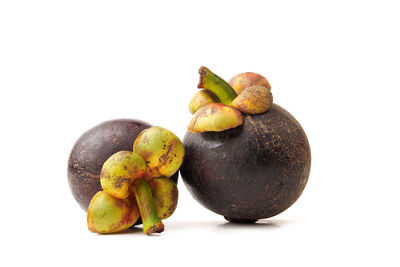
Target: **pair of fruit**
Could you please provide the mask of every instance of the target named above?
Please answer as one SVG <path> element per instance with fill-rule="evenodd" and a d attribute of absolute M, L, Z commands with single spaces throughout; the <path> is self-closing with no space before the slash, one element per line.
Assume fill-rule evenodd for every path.
<path fill-rule="evenodd" d="M 98 192 L 92 199 L 89 206 L 87 217 L 89 231 L 100 233 L 111 233 L 121 231 L 130 227 L 141 217 L 143 224 L 143 230 L 146 234 L 159 233 L 165 229 L 161 220 L 171 216 L 177 206 L 178 191 L 175 183 L 169 179 L 179 168 L 182 163 L 184 155 L 184 149 L 182 143 L 176 135 L 166 129 L 159 127 L 152 127 L 141 132 L 134 142 L 133 151 L 121 151 L 114 154 L 104 162 L 100 176 L 100 180 L 103 191 Z"/>
<path fill-rule="evenodd" d="M 273 99 L 270 91 L 271 87 L 267 79 L 260 75 L 255 73 L 245 73 L 239 74 L 232 78 L 229 84 L 205 67 L 201 67 L 199 71 L 200 75 L 200 81 L 197 88 L 203 88 L 194 95 L 189 105 L 189 110 L 194 115 L 188 127 L 189 132 L 206 132 L 210 131 L 219 132 L 242 125 L 244 120 L 242 113 L 254 115 L 263 113 L 271 108 Z"/>
<path fill-rule="evenodd" d="M 183 181 L 195 199 L 210 210 L 224 216 L 228 221 L 246 223 L 274 216 L 287 209 L 298 199 L 305 187 L 310 173 L 311 153 L 307 137 L 299 122 L 287 111 L 275 103 L 271 105 L 272 97 L 269 93 L 270 85 L 263 76 L 253 73 L 242 73 L 235 76 L 228 83 L 202 66 L 200 70 L 200 90 L 191 101 L 190 109 L 196 119 L 191 125 L 192 132 L 187 132 L 183 140 L 185 148 L 185 159 L 180 170 Z M 159 207 L 171 213 L 177 205 L 167 205 L 161 201 L 166 196 L 169 200 L 178 195 L 166 186 L 158 187 L 156 183 L 163 180 L 163 169 L 148 158 L 154 155 L 158 162 L 169 163 L 168 158 L 151 153 L 161 149 L 152 147 L 140 155 L 146 162 L 146 169 L 141 179 L 132 179 L 128 198 L 118 198 L 104 192 L 98 193 L 92 202 L 88 219 L 94 220 L 89 223 L 89 228 L 98 232 L 109 233 L 124 229 L 132 225 L 140 215 L 146 224 L 149 220 L 159 222 L 154 214 L 163 220 L 163 213 Z M 115 120 L 102 123 L 83 134 L 75 144 L 71 152 L 68 167 L 68 179 L 72 193 L 81 206 L 86 211 L 93 196 L 106 185 L 104 178 L 100 184 L 100 175 L 103 164 L 109 157 L 118 151 L 131 150 L 132 143 L 149 124 L 136 120 Z M 150 215 L 145 214 L 146 209 L 139 210 L 145 201 L 151 197 L 155 205 L 143 205 L 150 208 Z M 144 229 L 150 228 L 149 233 L 157 229 L 157 225 L 153 228 L 144 225 Z M 249 89 L 253 86 L 261 86 L 268 89 Z M 176 172 L 170 179 L 177 179 L 178 173 Z M 141 136 L 143 142 L 152 143 Z M 116 179 L 116 185 L 123 181 Z M 257 91 L 265 92 L 256 96 Z M 135 191 L 135 185 L 141 189 Z M 139 154 L 136 146 L 134 152 Z"/>

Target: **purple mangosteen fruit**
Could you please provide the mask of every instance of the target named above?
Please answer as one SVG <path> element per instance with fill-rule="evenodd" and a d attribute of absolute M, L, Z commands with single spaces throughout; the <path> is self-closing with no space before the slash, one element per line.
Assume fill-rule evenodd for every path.
<path fill-rule="evenodd" d="M 263 76 L 253 73 L 243 73 L 234 77 L 229 84 L 203 66 L 200 70 L 200 82 L 198 87 L 210 91 L 218 97 L 220 103 L 213 103 L 196 99 L 198 103 L 207 103 L 195 112 L 183 141 L 185 148 L 185 158 L 180 171 L 185 184 L 194 198 L 204 206 L 212 211 L 225 217 L 228 221 L 240 223 L 247 223 L 274 216 L 289 208 L 299 197 L 305 188 L 310 173 L 311 159 L 311 153 L 307 136 L 298 121 L 286 110 L 272 102 L 271 86 Z"/>

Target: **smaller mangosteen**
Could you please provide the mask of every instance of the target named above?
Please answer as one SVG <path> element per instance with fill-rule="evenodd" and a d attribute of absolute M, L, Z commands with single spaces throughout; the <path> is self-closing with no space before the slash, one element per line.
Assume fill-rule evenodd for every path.
<path fill-rule="evenodd" d="M 132 150 L 133 143 L 140 133 L 144 130 L 151 127 L 151 125 L 143 121 L 132 119 L 117 119 L 104 122 L 90 129 L 81 135 L 74 145 L 69 156 L 68 167 L 68 181 L 72 194 L 83 210 L 87 211 L 91 200 L 96 193 L 102 190 L 100 182 L 100 175 L 103 164 L 112 155 L 119 151 L 127 151 Z M 170 178 L 177 183 L 178 174 L 177 172 Z"/>

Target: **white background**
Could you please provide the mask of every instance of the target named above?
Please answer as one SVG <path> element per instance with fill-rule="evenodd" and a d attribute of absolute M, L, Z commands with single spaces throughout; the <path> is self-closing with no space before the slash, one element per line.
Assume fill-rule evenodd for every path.
<path fill-rule="evenodd" d="M 399 165 L 400 30 L 399 1 L 206 1 L 8 1 L 0 1 L 0 112 L 1 116 L 0 147 L 1 177 L 0 266 L 240 266 L 399 266 L 400 228 Z M 158 236 L 146 236 L 140 230 L 116 235 L 96 235 L 87 230 L 85 214 L 72 197 L 67 183 L 66 172 L 68 155 L 75 141 L 84 131 L 105 120 L 116 118 L 136 118 L 170 129 L 183 139 L 190 116 L 188 102 L 197 89 L 198 69 L 203 64 L 226 79 L 240 72 L 251 71 L 261 73 L 271 81 L 275 103 L 281 105 L 296 117 L 307 133 L 312 148 L 312 166 L 309 182 L 301 198 L 284 213 L 253 225 L 230 225 L 222 218 L 199 205 L 189 194 L 181 180 L 179 205 L 174 215 L 165 221 L 166 231 Z"/>

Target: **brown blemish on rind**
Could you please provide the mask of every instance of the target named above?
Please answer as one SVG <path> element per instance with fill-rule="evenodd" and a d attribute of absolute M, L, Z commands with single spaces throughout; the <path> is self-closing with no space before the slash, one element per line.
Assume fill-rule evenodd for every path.
<path fill-rule="evenodd" d="M 172 152 L 175 148 L 177 144 L 177 140 L 175 139 L 173 139 L 168 145 L 166 151 L 160 156 L 159 161 L 159 167 L 166 165 L 169 162 L 167 161 L 171 161 L 172 157 L 171 150 Z"/>
<path fill-rule="evenodd" d="M 267 186 L 266 184 L 264 188 L 266 193 L 267 192 L 268 192 L 269 187 L 268 183 Z"/>
<path fill-rule="evenodd" d="M 130 179 L 123 177 L 122 177 L 115 178 L 115 181 L 113 183 L 114 188 L 118 189 L 123 188 L 121 187 L 125 184 L 130 184 Z"/>

